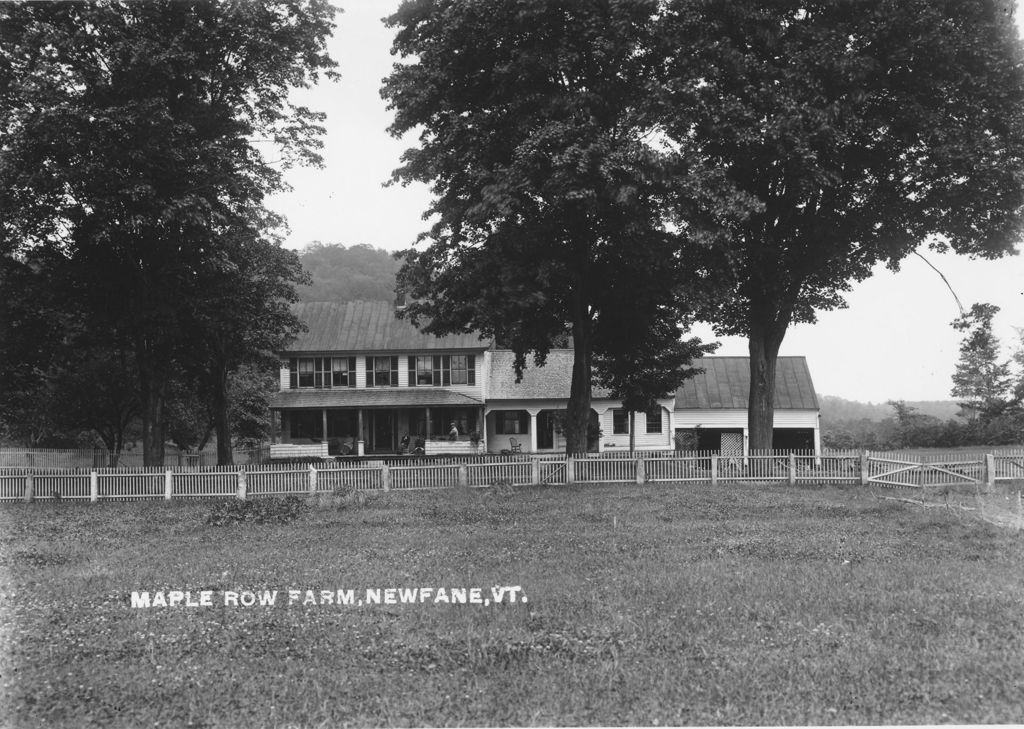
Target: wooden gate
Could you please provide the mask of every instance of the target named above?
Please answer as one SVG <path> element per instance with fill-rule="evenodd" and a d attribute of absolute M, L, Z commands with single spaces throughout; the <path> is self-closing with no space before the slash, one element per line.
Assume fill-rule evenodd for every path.
<path fill-rule="evenodd" d="M 918 488 L 922 487 L 974 485 L 982 483 L 985 478 L 985 459 L 983 455 L 971 454 L 949 454 L 924 457 L 918 455 L 898 454 L 868 454 L 868 482 L 891 487 L 905 487 Z"/>

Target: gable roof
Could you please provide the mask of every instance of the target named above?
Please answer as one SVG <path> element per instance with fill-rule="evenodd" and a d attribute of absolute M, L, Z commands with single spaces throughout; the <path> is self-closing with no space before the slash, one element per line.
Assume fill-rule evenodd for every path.
<path fill-rule="evenodd" d="M 407 320 L 401 320 L 396 317 L 393 304 L 385 301 L 355 301 L 346 303 L 330 302 L 310 302 L 293 304 L 292 311 L 309 328 L 287 347 L 286 353 L 418 351 L 429 350 L 483 350 L 490 346 L 489 341 L 483 340 L 476 334 L 456 334 L 440 337 L 420 332 Z"/>
<path fill-rule="evenodd" d="M 749 357 L 737 356 L 712 356 L 694 360 L 693 366 L 706 369 L 704 373 L 684 382 L 676 393 L 675 409 L 722 409 L 729 408 L 746 409 L 748 405 L 750 381 Z M 774 402 L 777 409 L 819 409 L 818 403 L 805 356 L 790 356 L 777 358 Z"/>

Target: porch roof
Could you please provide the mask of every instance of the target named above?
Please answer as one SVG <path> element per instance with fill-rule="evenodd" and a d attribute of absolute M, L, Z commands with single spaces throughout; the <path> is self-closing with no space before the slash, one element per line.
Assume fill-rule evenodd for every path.
<path fill-rule="evenodd" d="M 270 407 L 277 410 L 292 409 L 353 408 L 393 408 L 447 406 L 478 407 L 483 405 L 483 401 L 464 394 L 447 390 L 429 388 L 404 388 L 356 389 L 340 388 L 338 389 L 304 390 L 289 390 L 275 393 L 270 401 Z"/>

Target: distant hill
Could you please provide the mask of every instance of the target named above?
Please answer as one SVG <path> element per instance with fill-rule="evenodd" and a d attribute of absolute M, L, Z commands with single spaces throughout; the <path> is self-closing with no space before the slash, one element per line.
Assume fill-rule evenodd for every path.
<path fill-rule="evenodd" d="M 866 403 L 845 399 L 840 397 L 818 394 L 821 410 L 821 417 L 824 422 L 832 422 L 864 420 L 879 422 L 894 416 L 894 409 L 886 403 Z M 935 417 L 943 421 L 957 418 L 960 408 L 956 401 L 945 400 L 941 401 L 907 401 L 908 405 L 914 408 L 921 414 Z"/>
<path fill-rule="evenodd" d="M 324 244 L 315 242 L 298 253 L 304 269 L 313 277 L 312 285 L 298 287 L 299 300 L 305 302 L 321 301 L 346 302 L 358 300 L 375 301 L 394 301 L 395 276 L 401 264 L 389 251 L 366 245 L 345 246 L 340 244 Z"/>

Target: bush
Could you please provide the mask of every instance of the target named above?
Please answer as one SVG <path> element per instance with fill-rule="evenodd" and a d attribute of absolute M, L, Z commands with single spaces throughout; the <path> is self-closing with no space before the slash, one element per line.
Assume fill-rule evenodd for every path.
<path fill-rule="evenodd" d="M 229 524 L 248 522 L 258 524 L 276 523 L 285 524 L 292 522 L 308 509 L 308 504 L 294 495 L 281 498 L 264 498 L 243 501 L 239 500 L 222 501 L 216 504 L 206 520 L 207 525 L 222 526 Z"/>

